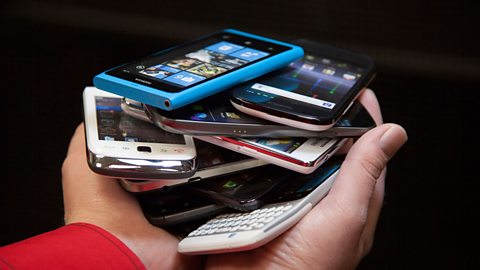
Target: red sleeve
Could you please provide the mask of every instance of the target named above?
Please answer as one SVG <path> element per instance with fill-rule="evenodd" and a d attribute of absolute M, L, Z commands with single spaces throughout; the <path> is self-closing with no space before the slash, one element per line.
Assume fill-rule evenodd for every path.
<path fill-rule="evenodd" d="M 46 233 L 15 243 L 0 248 L 0 269 L 114 269 L 146 269 L 141 261 L 129 248 L 113 235 L 99 227 L 91 224 L 83 223 L 74 223 Z"/>

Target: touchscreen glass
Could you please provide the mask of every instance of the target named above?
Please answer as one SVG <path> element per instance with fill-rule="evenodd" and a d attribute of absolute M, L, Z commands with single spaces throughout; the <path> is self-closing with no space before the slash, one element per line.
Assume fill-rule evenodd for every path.
<path fill-rule="evenodd" d="M 218 178 L 212 178 L 192 183 L 191 187 L 198 191 L 214 194 L 218 196 L 227 197 L 231 198 L 239 202 L 252 200 L 260 197 L 267 193 L 271 189 L 281 182 L 290 171 L 283 169 L 279 169 L 275 168 L 270 165 L 270 168 L 255 168 L 239 173 Z M 267 171 L 270 173 L 265 173 Z"/>
<path fill-rule="evenodd" d="M 266 203 L 275 203 L 295 200 L 303 197 L 307 195 L 319 186 L 334 173 L 339 169 L 345 156 L 334 156 L 311 174 L 302 174 L 294 172 L 291 172 L 287 179 L 293 179 L 296 181 L 283 181 L 281 186 L 280 186 L 268 194 L 268 198 L 264 199 Z"/>
<path fill-rule="evenodd" d="M 288 49 L 287 47 L 228 33 L 219 33 L 193 42 L 151 55 L 139 61 L 133 62 L 107 72 L 107 74 L 116 76 L 145 85 L 155 87 L 170 92 L 177 92 L 183 89 L 214 78 L 258 61 L 272 56 Z"/>
<path fill-rule="evenodd" d="M 287 104 L 302 106 L 315 105 L 327 110 L 333 109 L 336 105 L 362 76 L 364 72 L 363 68 L 349 63 L 311 54 L 306 54 L 303 59 L 293 62 L 287 67 L 274 73 L 269 74 L 254 82 L 245 84 L 240 87 L 243 96 L 258 103 Z M 283 94 L 289 98 L 287 99 L 278 95 Z M 314 99 L 305 99 L 305 96 L 310 97 Z"/>
<path fill-rule="evenodd" d="M 308 138 L 294 137 L 296 138 L 263 138 L 241 139 L 241 140 L 249 142 L 254 145 L 259 147 L 266 148 L 272 151 L 283 154 L 286 153 L 290 154 L 300 147 L 300 146 L 308 140 Z"/>
<path fill-rule="evenodd" d="M 221 147 L 208 143 L 195 139 L 195 144 L 197 151 L 197 161 L 199 170 L 211 167 L 247 159 L 252 159 L 247 156 L 234 151 L 231 151 L 225 148 Z"/>
<path fill-rule="evenodd" d="M 174 188 L 169 190 L 158 190 L 153 192 L 138 194 L 137 198 L 145 213 L 152 217 L 156 217 L 167 216 L 196 209 L 214 204 L 214 202 L 207 197 L 201 196 L 192 196 L 194 195 L 185 196 L 187 190 L 179 188 Z"/>
<path fill-rule="evenodd" d="M 157 113 L 167 118 L 181 120 L 199 122 L 228 123 L 243 124 L 268 125 L 278 125 L 272 122 L 256 117 L 250 116 L 235 109 L 229 101 L 230 95 L 230 91 L 224 91 L 195 103 L 188 105 L 172 111 L 166 111 L 156 107 L 154 107 Z"/>
<path fill-rule="evenodd" d="M 180 135 L 166 132 L 147 122 L 142 121 L 132 117 L 123 112 L 121 105 L 121 98 L 95 96 L 95 100 L 98 136 L 99 140 L 112 141 L 135 142 L 160 143 L 167 144 L 186 144 L 184 137 Z"/>

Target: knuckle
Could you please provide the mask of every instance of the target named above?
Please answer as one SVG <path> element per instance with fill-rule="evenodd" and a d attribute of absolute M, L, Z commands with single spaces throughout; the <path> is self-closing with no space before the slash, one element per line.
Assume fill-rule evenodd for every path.
<path fill-rule="evenodd" d="M 362 169 L 366 174 L 369 180 L 371 180 L 374 185 L 380 176 L 386 165 L 386 162 L 381 158 L 377 156 L 372 156 L 370 157 L 361 159 L 357 159 L 357 161 Z"/>

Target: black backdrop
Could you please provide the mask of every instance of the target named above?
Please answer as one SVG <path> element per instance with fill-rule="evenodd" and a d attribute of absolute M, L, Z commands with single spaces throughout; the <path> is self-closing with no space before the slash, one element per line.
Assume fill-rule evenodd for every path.
<path fill-rule="evenodd" d="M 386 122 L 395 122 L 404 126 L 409 134 L 409 142 L 390 163 L 387 178 L 385 203 L 379 223 L 374 248 L 361 264 L 359 269 L 410 269 L 437 268 L 472 269 L 478 260 L 467 246 L 479 228 L 472 223 L 478 215 L 478 175 L 472 170 L 477 158 L 476 119 L 480 103 L 475 97 L 480 80 L 479 42 L 474 37 L 480 33 L 478 11 L 466 2 L 432 1 L 416 1 L 393 3 L 382 1 L 341 2 L 335 1 L 285 1 L 239 1 L 227 3 L 220 1 L 201 2 L 151 1 L 120 3 L 116 1 L 47 1 L 12 1 L 1 5 L 1 42 L 3 46 L 1 77 L 3 98 L 1 120 L 3 159 L 3 174 L 0 191 L 0 245 L 8 244 L 61 226 L 63 216 L 60 169 L 71 134 L 82 119 L 81 94 L 84 87 L 92 84 L 92 77 L 105 69 L 218 29 L 230 27 L 280 39 L 305 37 L 371 54 L 378 63 L 379 72 L 371 87 L 378 96 Z"/>

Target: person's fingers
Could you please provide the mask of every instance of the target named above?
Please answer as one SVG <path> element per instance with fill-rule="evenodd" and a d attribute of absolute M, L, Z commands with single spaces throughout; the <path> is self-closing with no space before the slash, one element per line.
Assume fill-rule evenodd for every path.
<path fill-rule="evenodd" d="M 141 212 L 138 205 L 130 195 L 123 191 L 118 183 L 115 179 L 107 178 L 96 174 L 88 168 L 85 141 L 84 126 L 82 122 L 77 128 L 70 142 L 66 157 L 62 167 L 62 183 L 64 199 L 65 213 L 65 221 L 68 223 L 87 218 L 90 214 L 90 209 L 105 209 L 105 207 L 97 207 L 100 205 L 109 205 L 110 208 L 119 209 L 123 209 L 122 212 L 130 210 L 134 213 Z M 108 216 L 115 215 L 114 210 L 113 213 Z"/>
<path fill-rule="evenodd" d="M 374 120 L 377 125 L 379 125 L 383 123 L 383 119 L 380 106 L 377 98 L 375 94 L 371 89 L 367 88 L 367 89 L 363 91 L 361 95 L 359 96 L 358 100 L 365 108 L 370 114 Z"/>
<path fill-rule="evenodd" d="M 377 100 L 376 96 L 372 90 L 367 88 L 362 92 L 358 98 L 358 100 L 365 108 L 370 114 L 374 120 L 377 126 L 383 123 L 383 121 L 381 111 L 378 100 Z M 348 152 L 348 151 L 351 147 L 355 139 L 353 138 L 352 138 L 343 145 L 336 153 L 337 155 L 340 154 L 344 154 Z"/>
<path fill-rule="evenodd" d="M 62 184 L 63 188 L 66 223 L 83 222 L 94 224 L 112 233 L 137 254 L 148 269 L 158 269 L 162 268 L 171 269 L 183 268 L 190 263 L 198 263 L 199 259 L 194 257 L 188 258 L 176 252 L 176 248 L 179 240 L 165 231 L 149 224 L 143 213 L 139 204 L 135 197 L 123 190 L 116 179 L 101 176 L 93 172 L 88 166 L 87 161 L 84 125 L 80 124 L 77 128 L 71 140 L 67 154 L 62 167 Z"/>
<path fill-rule="evenodd" d="M 385 187 L 385 183 L 386 169 L 385 169 L 377 181 L 368 209 L 367 218 L 360 239 L 361 257 L 365 256 L 372 248 L 377 224 L 383 204 L 384 195 Z"/>
<path fill-rule="evenodd" d="M 331 216 L 333 220 L 338 220 L 339 231 L 348 232 L 354 235 L 361 233 L 371 214 L 375 219 L 378 214 L 381 205 L 375 205 L 373 214 L 369 213 L 372 201 L 381 202 L 383 194 L 383 183 L 377 184 L 377 180 L 381 179 L 388 161 L 399 149 L 407 140 L 407 135 L 405 131 L 401 126 L 394 124 L 384 124 L 371 130 L 361 137 L 352 147 L 348 153 L 334 184 L 327 197 L 318 204 L 316 208 L 326 211 L 327 216 Z"/>

